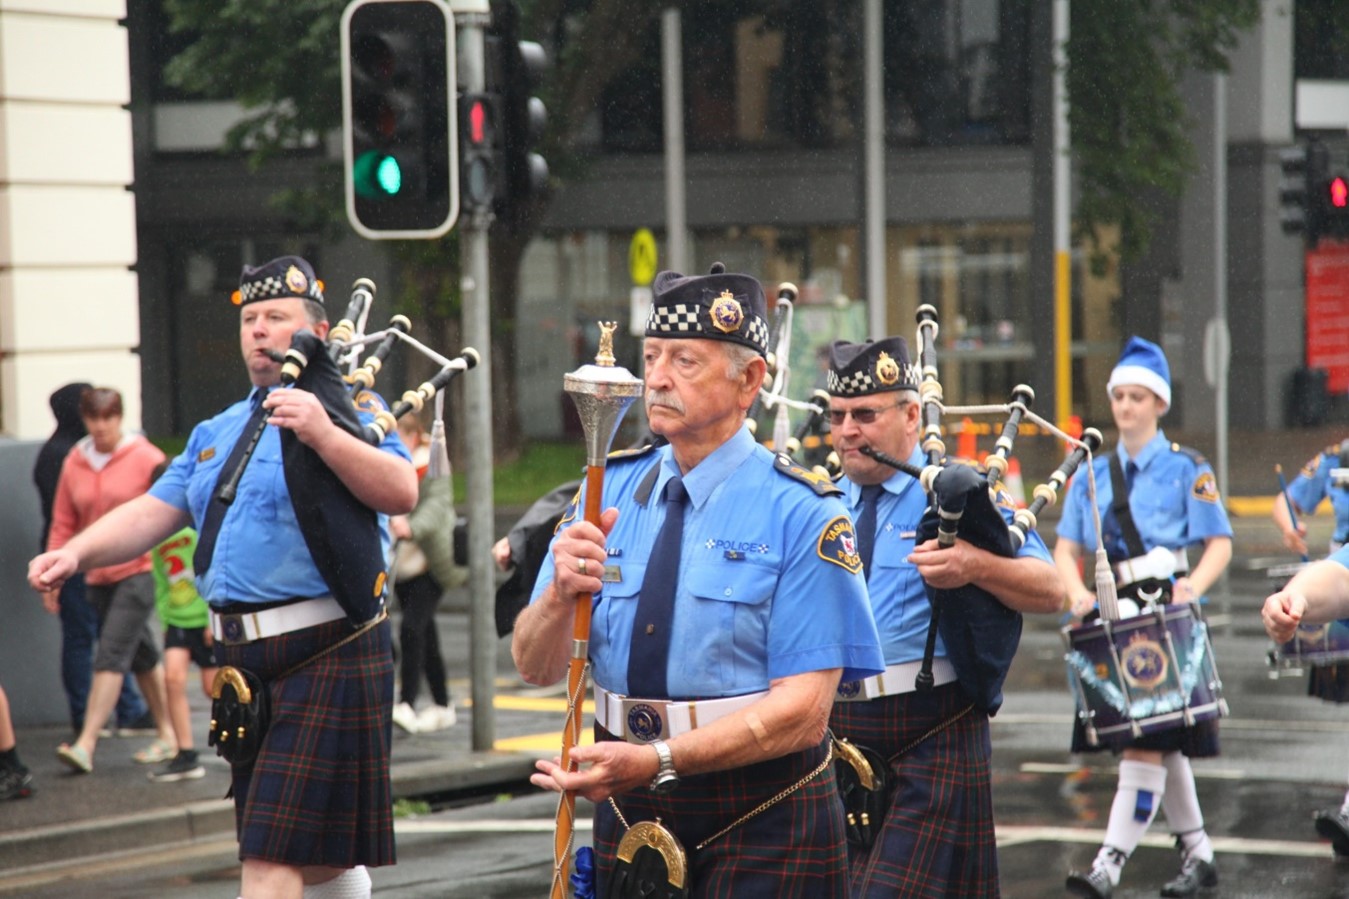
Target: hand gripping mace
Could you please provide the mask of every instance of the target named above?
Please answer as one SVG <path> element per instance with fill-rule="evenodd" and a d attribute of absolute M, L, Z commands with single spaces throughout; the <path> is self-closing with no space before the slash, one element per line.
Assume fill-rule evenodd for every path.
<path fill-rule="evenodd" d="M 600 322 L 601 338 L 595 363 L 585 365 L 564 377 L 564 388 L 576 404 L 586 439 L 587 456 L 584 518 L 598 527 L 601 515 L 604 471 L 608 453 L 619 424 L 630 405 L 642 394 L 643 382 L 615 363 L 611 342 L 617 325 L 613 322 Z M 569 753 L 580 741 L 593 598 L 591 594 L 580 594 L 575 611 L 572 652 L 568 676 L 568 711 L 562 737 L 561 764 L 566 771 L 576 770 Z M 552 899 L 564 899 L 574 835 L 575 795 L 568 790 L 560 796 L 556 822 Z"/>

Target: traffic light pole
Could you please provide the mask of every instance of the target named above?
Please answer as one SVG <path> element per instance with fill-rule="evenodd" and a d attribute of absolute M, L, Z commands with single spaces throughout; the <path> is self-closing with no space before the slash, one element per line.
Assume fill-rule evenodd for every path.
<path fill-rule="evenodd" d="M 473 706 L 472 725 L 472 748 L 476 751 L 492 750 L 495 742 L 494 693 L 497 639 L 493 612 L 495 587 L 491 550 L 495 530 L 493 484 L 493 440 L 491 406 L 493 372 L 490 331 L 488 229 L 491 219 L 491 210 L 461 211 L 462 327 L 466 343 L 478 350 L 482 357 L 476 377 L 464 379 L 470 616 L 470 680 Z M 490 9 L 487 0 L 451 0 L 459 37 L 458 57 L 459 83 L 465 93 L 481 93 L 484 88 L 484 31 L 490 23 Z"/>

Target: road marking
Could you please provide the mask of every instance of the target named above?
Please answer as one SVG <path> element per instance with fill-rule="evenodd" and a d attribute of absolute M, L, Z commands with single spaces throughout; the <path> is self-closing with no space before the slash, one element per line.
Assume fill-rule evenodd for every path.
<path fill-rule="evenodd" d="M 1096 773 L 1113 773 L 1117 771 L 1117 766 L 1111 765 L 1094 766 L 1063 763 L 1049 763 L 1027 762 L 1018 766 L 1021 772 L 1031 774 L 1070 774 L 1084 770 Z M 1227 769 L 1202 766 L 1193 768 L 1196 779 L 1202 778 L 1222 780 L 1242 780 L 1249 775 L 1244 769 Z"/>
<path fill-rule="evenodd" d="M 1328 842 L 1252 839 L 1209 835 L 1215 852 L 1252 855 L 1315 857 L 1332 857 L 1334 852 Z M 999 825 L 995 827 L 998 847 L 1004 847 L 1044 841 L 1101 845 L 1105 836 L 1104 829 L 1069 828 L 1032 825 Z M 1139 843 L 1147 847 L 1173 849 L 1174 837 L 1162 834 L 1148 834 Z"/>
<path fill-rule="evenodd" d="M 1308 721 L 1278 721 L 1270 719 L 1249 719 L 1237 717 L 1220 718 L 1223 730 L 1232 729 L 1246 731 L 1262 731 L 1274 733 L 1295 731 L 1309 733 L 1349 733 L 1349 722 L 1312 720 Z M 999 725 L 1010 724 L 1070 726 L 1074 716 L 1070 714 L 1049 714 L 1001 712 L 991 722 L 992 729 L 997 730 Z"/>
<path fill-rule="evenodd" d="M 499 750 L 541 754 L 548 758 L 560 754 L 562 739 L 562 731 L 555 731 L 495 740 L 494 749 Z M 593 729 L 582 729 L 580 745 L 593 745 Z"/>

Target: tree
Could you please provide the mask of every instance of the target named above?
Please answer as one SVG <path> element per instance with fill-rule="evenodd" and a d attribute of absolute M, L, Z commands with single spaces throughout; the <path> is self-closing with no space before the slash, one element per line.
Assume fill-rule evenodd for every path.
<path fill-rule="evenodd" d="M 1116 251 L 1129 258 L 1147 247 L 1150 233 L 1145 196 L 1156 189 L 1178 194 L 1191 162 L 1178 83 L 1186 69 L 1222 70 L 1240 32 L 1259 21 L 1260 0 L 1178 0 L 1172 3 L 1074 0 L 1067 75 L 1072 136 L 1079 177 L 1078 237 L 1091 242 L 1097 264 Z M 325 135 L 340 126 L 340 70 L 336 47 L 343 0 L 163 0 L 173 32 L 195 37 L 169 64 L 165 74 L 172 84 L 198 96 L 237 99 L 250 113 L 228 135 L 228 149 L 247 152 L 256 166 L 308 135 Z M 540 91 L 550 111 L 543 149 L 556 181 L 582 177 L 586 161 L 575 149 L 588 117 L 608 100 L 611 83 L 649 55 L 664 4 L 601 0 L 523 0 L 522 36 L 539 41 L 556 53 L 556 67 Z M 548 196 L 536 197 L 511 226 L 499 222 L 490 234 L 494 377 L 503 414 L 495 417 L 495 444 L 507 453 L 516 446 L 515 313 L 520 259 L 547 208 Z M 456 233 L 438 242 L 392 242 L 391 249 L 404 271 L 399 300 L 414 317 L 455 344 L 460 298 Z M 787 30 L 801 40 L 824 30 L 809 25 L 825 15 L 860 23 L 853 2 L 829 0 L 809 9 L 789 0 L 685 0 L 680 4 L 690 25 L 707 28 L 757 15 L 778 23 L 797 23 Z M 307 209 L 311 225 L 336 227 L 342 220 L 340 172 L 336 167 L 278 198 L 292 213 Z M 804 111 L 791 136 L 804 146 L 823 133 L 821 116 L 859 116 L 858 108 L 814 108 L 811 96 L 792 97 L 791 108 Z M 792 52 L 795 63 L 837 67 L 819 78 L 857 80 L 847 53 L 835 54 L 829 64 L 809 52 Z M 1102 236 L 1109 224 L 1119 225 L 1120 246 L 1106 245 Z M 816 105 L 824 91 L 811 91 Z"/>
<path fill-rule="evenodd" d="M 1067 84 L 1072 151 L 1077 161 L 1079 200 L 1075 220 L 1076 236 L 1092 245 L 1092 266 L 1099 271 L 1115 253 L 1128 260 L 1141 254 L 1150 243 L 1151 221 L 1143 198 L 1156 191 L 1178 196 L 1193 165 L 1178 82 L 1186 70 L 1227 71 L 1227 54 L 1234 48 L 1241 33 L 1260 21 L 1260 0 L 1187 0 L 1173 3 L 1072 0 L 1071 33 L 1067 48 Z M 1110 245 L 1103 235 L 1109 225 L 1119 225 L 1120 245 Z"/>

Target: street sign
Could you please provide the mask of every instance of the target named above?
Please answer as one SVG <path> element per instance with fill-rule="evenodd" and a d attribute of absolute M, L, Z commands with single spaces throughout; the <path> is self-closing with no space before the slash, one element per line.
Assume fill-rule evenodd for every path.
<path fill-rule="evenodd" d="M 641 228 L 634 233 L 629 250 L 629 270 L 633 284 L 639 286 L 650 285 L 654 279 L 657 269 L 657 247 L 655 238 L 650 229 Z"/>

